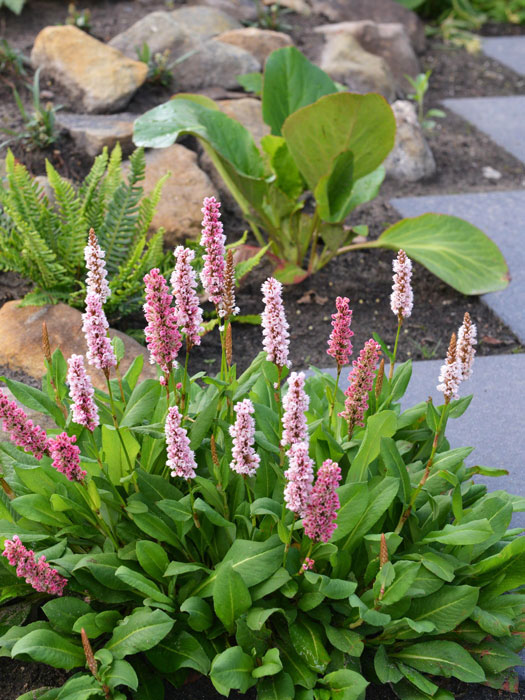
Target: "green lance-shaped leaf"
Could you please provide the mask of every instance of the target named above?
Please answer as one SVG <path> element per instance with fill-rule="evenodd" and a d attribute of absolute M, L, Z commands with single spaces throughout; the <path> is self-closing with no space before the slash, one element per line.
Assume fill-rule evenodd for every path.
<path fill-rule="evenodd" d="M 215 657 L 212 663 L 210 677 L 214 685 L 221 687 L 227 690 L 232 689 L 237 689 L 244 694 L 256 681 L 251 676 L 254 666 L 252 658 L 242 650 L 241 646 L 236 646 L 228 649 Z M 228 692 L 222 694 L 228 695 Z"/>
<path fill-rule="evenodd" d="M 453 676 L 463 681 L 473 683 L 479 683 L 485 681 L 485 673 L 479 664 L 475 662 L 468 652 L 457 643 L 446 641 L 430 641 L 412 645 L 396 653 L 391 653 L 391 656 L 418 670 L 432 674 L 447 677 Z"/>
<path fill-rule="evenodd" d="M 133 613 L 122 620 L 114 630 L 113 634 L 106 647 L 116 659 L 120 659 L 126 656 L 150 649 L 160 642 L 172 629 L 174 622 L 164 611 L 147 608 L 137 608 Z"/>
<path fill-rule="evenodd" d="M 414 599 L 407 613 L 408 617 L 418 622 L 426 621 L 434 624 L 438 633 L 445 633 L 452 630 L 470 615 L 476 606 L 479 595 L 479 589 L 467 585 L 459 586 L 445 585 L 436 592 L 426 597 Z"/>
<path fill-rule="evenodd" d="M 251 599 L 249 591 L 241 575 L 234 570 L 231 563 L 223 563 L 218 569 L 213 591 L 213 600 L 215 613 L 230 633 L 233 631 L 235 620 L 251 607 Z"/>
<path fill-rule="evenodd" d="M 396 251 L 402 248 L 409 257 L 423 265 L 438 277 L 463 294 L 473 295 L 497 291 L 505 288 L 509 281 L 509 271 L 501 250 L 480 229 L 457 217 L 437 214 L 425 214 L 419 217 L 405 219 L 390 227 L 375 241 L 371 243 L 371 247 L 384 247 Z"/>
<path fill-rule="evenodd" d="M 82 647 L 64 639 L 63 635 L 51 630 L 41 629 L 31 631 L 16 642 L 11 651 L 13 659 L 22 654 L 29 656 L 33 661 L 47 664 L 54 667 L 68 670 L 85 665 L 85 659 Z"/>
<path fill-rule="evenodd" d="M 369 684 L 362 675 L 349 669 L 339 669 L 324 676 L 323 683 L 329 686 L 332 691 L 332 696 L 341 700 L 359 700 Z"/>

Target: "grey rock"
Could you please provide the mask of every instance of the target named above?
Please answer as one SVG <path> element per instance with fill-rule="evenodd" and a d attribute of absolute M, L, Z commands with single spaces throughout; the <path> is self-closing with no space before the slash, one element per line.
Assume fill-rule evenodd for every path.
<path fill-rule="evenodd" d="M 258 19 L 257 7 L 253 0 L 192 0 L 186 4 L 190 6 L 197 5 L 206 5 L 224 12 L 230 16 L 242 22 L 254 22 Z"/>
<path fill-rule="evenodd" d="M 172 17 L 182 29 L 183 29 L 195 39 L 199 38 L 201 40 L 213 37 L 223 32 L 235 29 L 239 29 L 243 26 L 237 20 L 221 10 L 203 5 L 182 7 L 171 12 Z"/>
<path fill-rule="evenodd" d="M 464 98 L 444 99 L 445 106 L 471 123 L 479 129 L 489 135 L 494 141 L 525 163 L 525 140 L 523 136 L 523 116 L 525 112 L 525 96 Z"/>
<path fill-rule="evenodd" d="M 267 58 L 273 51 L 283 47 L 292 46 L 293 42 L 290 36 L 284 33 L 270 30 L 260 29 L 256 27 L 244 27 L 246 28 L 232 30 L 222 33 L 216 37 L 218 41 L 236 46 L 247 51 L 257 58 L 263 66 Z"/>
<path fill-rule="evenodd" d="M 124 153 L 131 151 L 133 147 L 132 138 L 134 121 L 138 115 L 130 113 L 121 113 L 109 115 L 91 115 L 70 113 L 61 111 L 57 115 L 56 120 L 57 126 L 69 133 L 78 148 L 88 155 L 93 157 L 101 153 L 104 147 L 111 149 L 119 142 Z"/>
<path fill-rule="evenodd" d="M 277 4 L 294 12 L 300 14 L 304 16 L 308 16 L 312 13 L 312 9 L 309 3 L 305 0 L 277 0 Z M 276 4 L 276 0 L 264 0 L 264 4 L 268 6 Z"/>
<path fill-rule="evenodd" d="M 362 48 L 358 41 L 350 34 L 335 33 L 329 35 L 321 53 L 320 67 L 334 79 L 346 85 L 351 91 L 359 93 L 377 92 L 381 94 L 389 101 L 394 100 L 396 95 L 393 77 L 384 59 L 369 52 Z"/>
<path fill-rule="evenodd" d="M 484 295 L 482 299 L 514 332 L 525 345 L 525 316 L 523 312 L 525 305 L 525 233 L 521 224 L 525 219 L 525 190 L 516 191 L 406 198 L 395 199 L 390 202 L 405 217 L 417 216 L 430 212 L 437 212 L 457 216 L 468 221 L 482 230 L 499 246 L 509 266 L 511 281 L 505 290 Z"/>
<path fill-rule="evenodd" d="M 521 75 L 525 75 L 525 36 L 511 36 L 507 37 L 497 37 L 483 38 L 482 43 L 483 52 L 488 56 L 498 61 Z"/>
<path fill-rule="evenodd" d="M 31 55 L 32 64 L 36 68 L 42 68 L 45 73 L 65 89 L 69 94 L 70 99 L 77 109 L 83 108 L 86 112 L 93 113 L 113 112 L 123 108 L 146 79 L 148 69 L 144 63 L 130 59 L 115 49 L 106 45 L 77 28 L 72 26 L 50 26 L 43 29 L 36 38 Z"/>
<path fill-rule="evenodd" d="M 419 62 L 403 24 L 399 23 L 380 23 L 366 20 L 351 22 L 343 22 L 316 27 L 315 31 L 321 33 L 328 37 L 334 34 L 352 35 L 366 51 L 384 59 L 394 77 L 399 93 L 407 92 L 411 87 L 405 76 L 416 77 L 420 71 Z"/>
<path fill-rule="evenodd" d="M 240 87 L 235 76 L 250 72 L 257 72 L 261 70 L 261 64 L 252 54 L 240 48 L 216 40 L 212 40 L 200 45 L 197 50 L 182 62 L 173 67 L 173 73 L 175 82 L 179 91 L 197 90 L 211 86 L 220 86 L 225 89 L 235 89 Z"/>
<path fill-rule="evenodd" d="M 436 164 L 431 150 L 422 132 L 413 103 L 405 100 L 398 100 L 391 105 L 396 121 L 396 135 L 394 148 L 388 156 L 384 164 L 388 176 L 399 180 L 413 182 L 432 176 L 436 170 Z"/>
<path fill-rule="evenodd" d="M 174 55 L 180 55 L 193 47 L 194 43 L 186 29 L 168 12 L 157 11 L 149 14 L 138 21 L 126 30 L 111 39 L 109 46 L 117 49 L 130 58 L 137 59 L 137 49 L 141 49 L 145 42 L 153 54 L 168 51 Z"/>
<path fill-rule="evenodd" d="M 426 42 L 424 24 L 414 12 L 408 10 L 395 0 L 310 0 L 314 12 L 323 15 L 331 22 L 370 20 L 383 23 L 394 22 L 403 24 L 417 53 L 422 53 L 425 49 Z"/>

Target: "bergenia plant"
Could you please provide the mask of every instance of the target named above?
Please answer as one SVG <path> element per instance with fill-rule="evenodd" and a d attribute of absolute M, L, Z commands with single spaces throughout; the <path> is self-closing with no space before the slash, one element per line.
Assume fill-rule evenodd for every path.
<path fill-rule="evenodd" d="M 524 500 L 474 482 L 476 474 L 495 477 L 503 471 L 465 464 L 472 447 L 451 447 L 445 436 L 448 421 L 461 417 L 472 397 L 455 398 L 472 370 L 476 332 L 468 315 L 451 345 L 438 383 L 445 400 L 439 407 L 425 401 L 411 407 L 399 405 L 411 376 L 411 361 L 396 366 L 390 378 L 385 375 L 379 343 L 370 338 L 350 368 L 351 313 L 347 299 L 338 299 L 328 354 L 335 360 L 337 377 L 315 370 L 304 374 L 289 366 L 289 332 L 279 281 L 268 279 L 263 286 L 263 349 L 244 373 L 237 376 L 234 337 L 227 334 L 228 314 L 221 317 L 224 351 L 219 375 L 189 374 L 184 352 L 198 362 L 200 318 L 191 255 L 178 247 L 171 292 L 155 268 L 145 276 L 148 351 L 158 368 L 158 379 L 139 380 L 143 359 L 137 356 L 124 376 L 116 376 L 121 350 L 109 341 L 103 307 L 102 263 L 102 250 L 91 257 L 84 323 L 87 362 L 105 371 L 107 390 L 94 389 L 82 354 L 65 360 L 58 348 L 51 354 L 52 338 L 44 343 L 47 368 L 41 391 L 4 378 L 17 401 L 45 414 L 47 429 L 35 425 L 11 399 L 0 393 L 0 416 L 11 441 L 0 443 L 1 578 L 0 647 L 2 655 L 74 671 L 62 688 L 34 691 L 41 700 L 64 698 L 164 698 L 166 684 L 181 686 L 197 674 L 208 675 L 219 694 L 255 689 L 258 700 L 363 700 L 369 683 L 389 684 L 400 699 L 453 699 L 454 680 L 517 689 L 516 667 L 524 641 L 525 538 L 511 524 L 513 512 L 525 509 Z M 206 261 L 206 281 L 219 311 L 223 309 L 227 259 L 216 245 L 217 259 Z M 407 317 L 409 295 L 396 270 L 398 322 Z M 208 203 L 211 220 L 218 211 Z"/>

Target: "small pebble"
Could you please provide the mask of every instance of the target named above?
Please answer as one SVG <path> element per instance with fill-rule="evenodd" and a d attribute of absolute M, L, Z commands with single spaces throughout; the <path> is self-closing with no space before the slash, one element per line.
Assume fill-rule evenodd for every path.
<path fill-rule="evenodd" d="M 502 175 L 499 171 L 495 169 L 490 166 L 484 166 L 482 169 L 482 173 L 485 178 L 490 180 L 494 180 L 496 181 L 501 179 Z"/>

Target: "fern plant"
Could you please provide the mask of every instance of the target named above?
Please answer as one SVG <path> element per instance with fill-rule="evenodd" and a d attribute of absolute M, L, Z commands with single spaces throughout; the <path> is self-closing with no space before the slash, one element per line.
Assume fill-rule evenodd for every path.
<path fill-rule="evenodd" d="M 94 228 L 101 245 L 105 251 L 111 294 L 106 304 L 107 313 L 113 319 L 129 314 L 140 306 L 143 293 L 143 275 L 153 267 L 165 268 L 167 256 L 163 252 L 163 230 L 159 229 L 151 238 L 147 236 L 167 175 L 160 179 L 150 194 L 145 197 L 142 183 L 145 176 L 145 161 L 143 149 L 136 150 L 130 158 L 130 169 L 126 179 L 123 174 L 121 148 L 117 145 L 109 155 L 107 148 L 95 160 L 90 172 L 78 188 L 59 175 L 50 163 L 46 162 L 47 177 L 53 194 L 50 200 L 24 166 L 9 152 L 6 159 L 6 183 L 0 186 L 0 204 L 3 211 L 0 221 L 0 267 L 17 272 L 34 283 L 35 287 L 23 300 L 23 304 L 39 304 L 65 302 L 75 307 L 82 307 L 85 294 L 85 269 L 84 252 L 89 229 Z"/>

